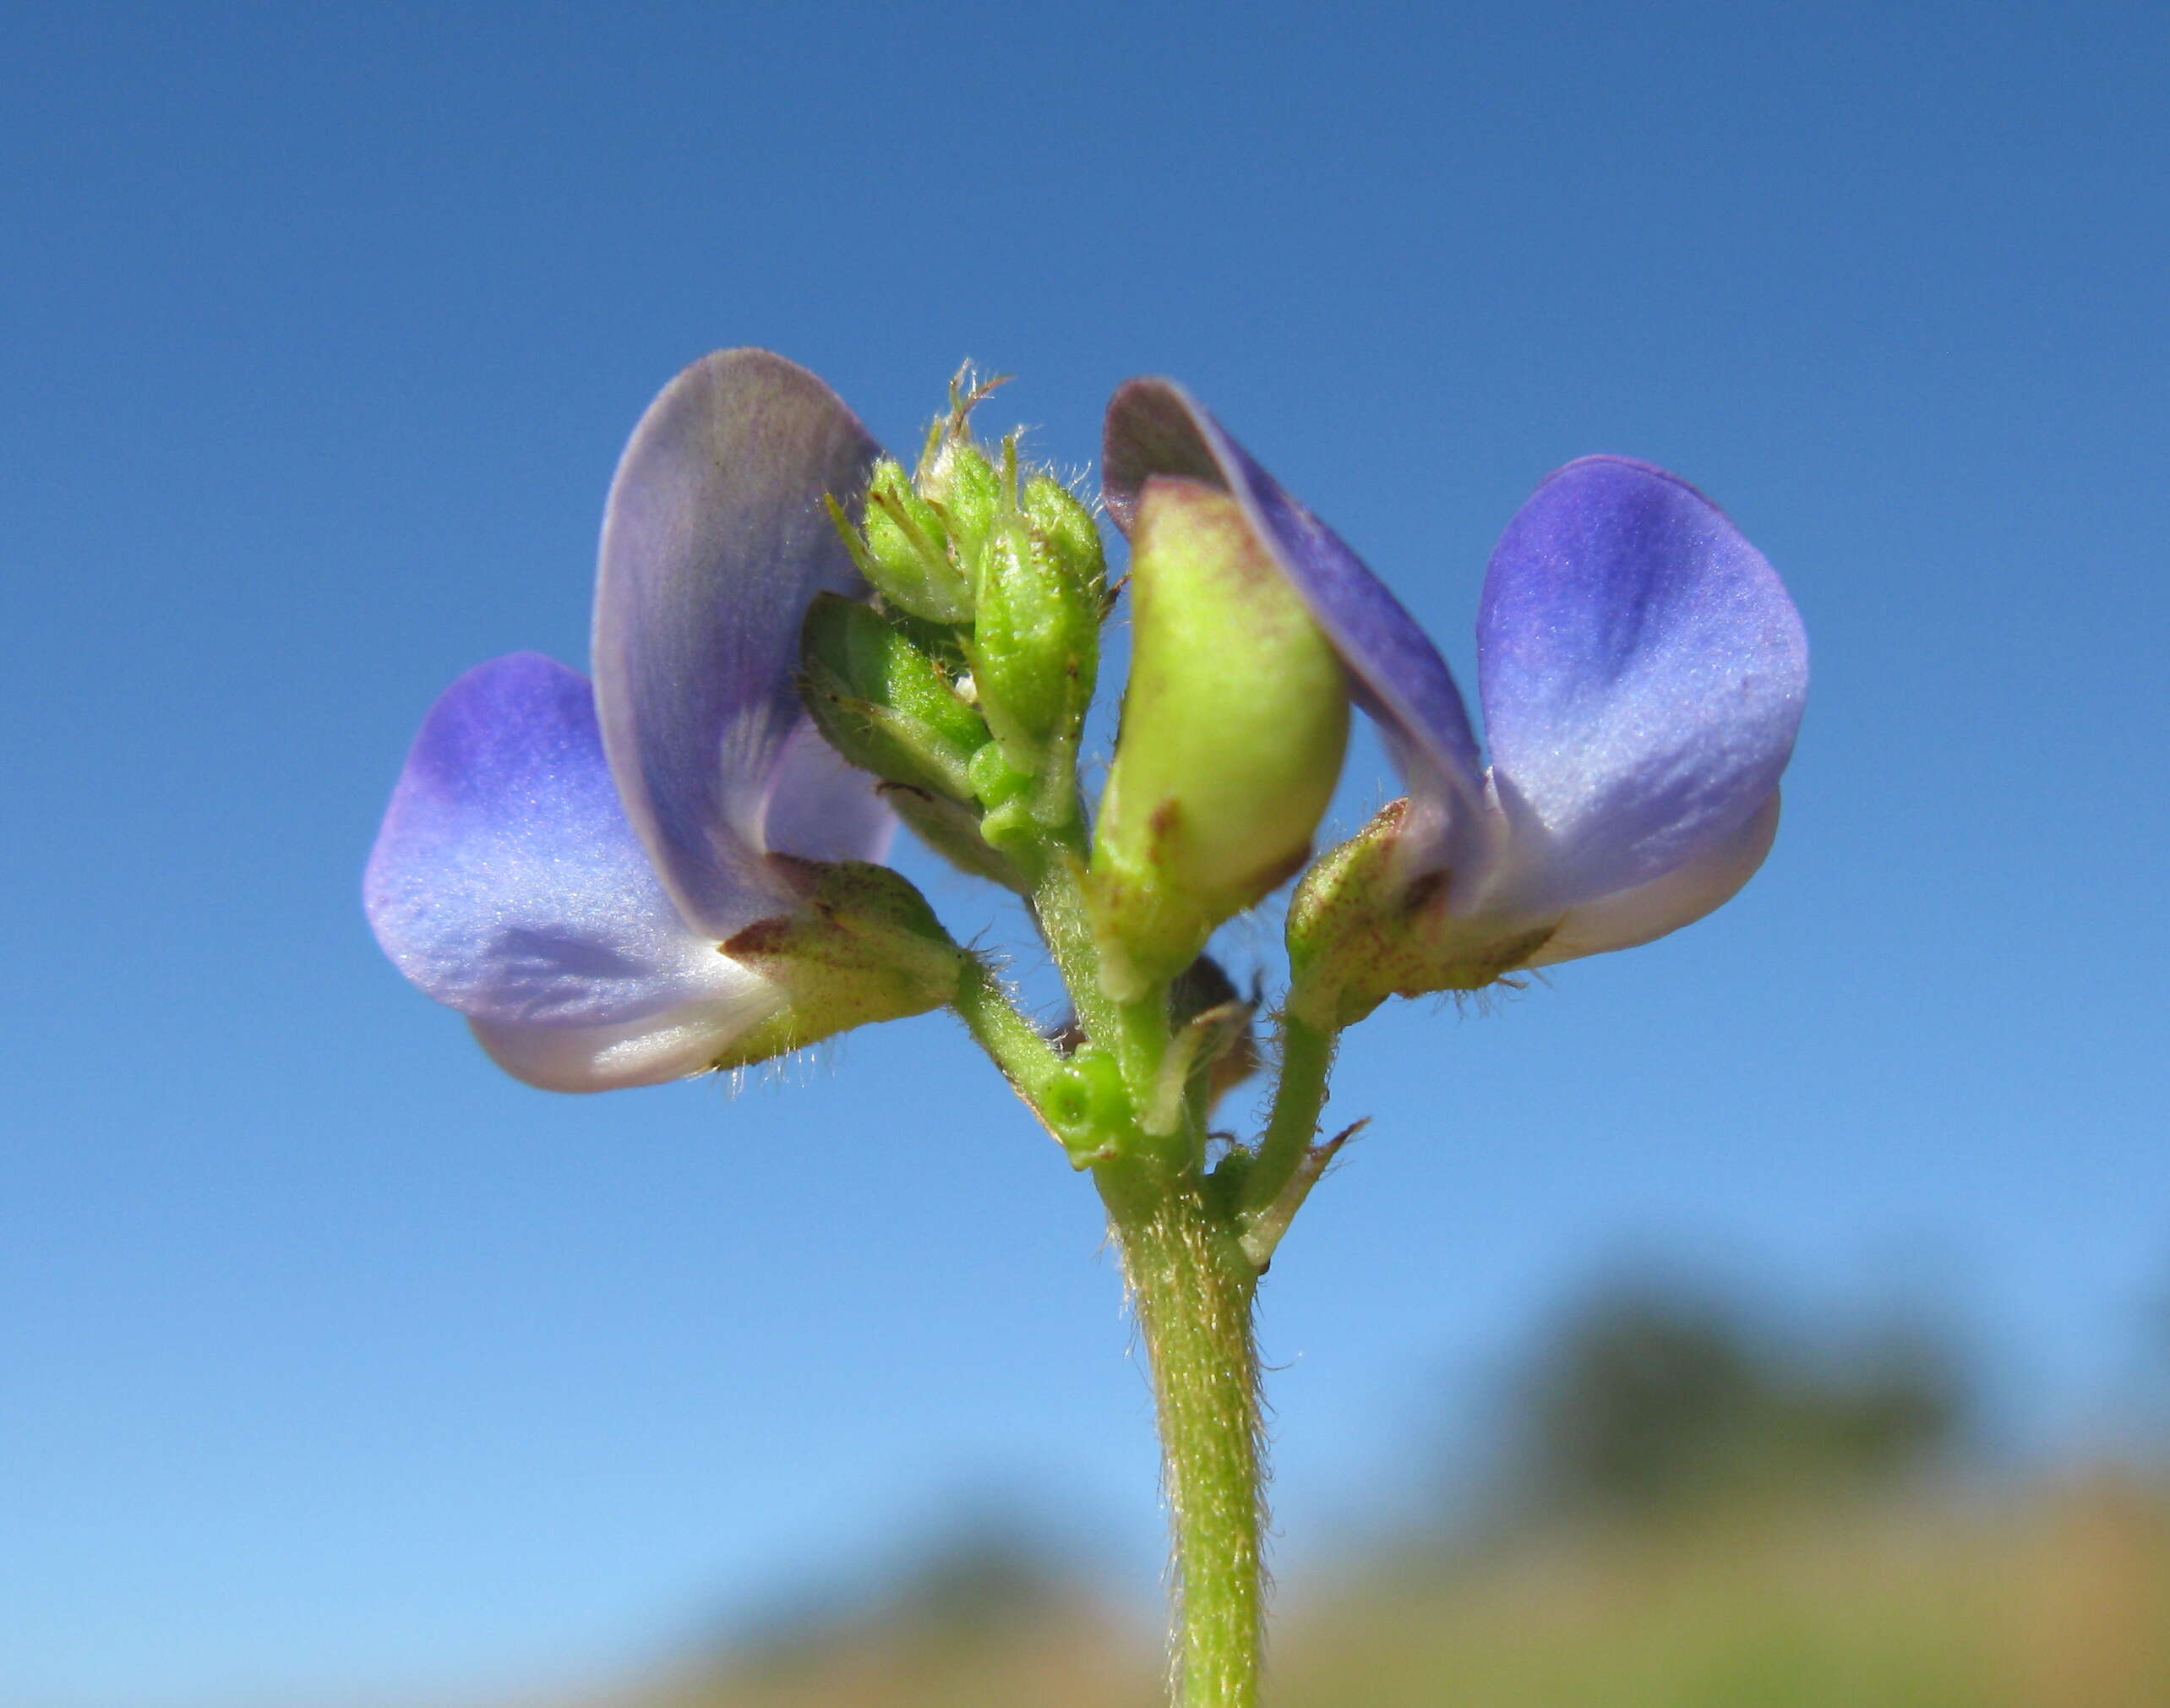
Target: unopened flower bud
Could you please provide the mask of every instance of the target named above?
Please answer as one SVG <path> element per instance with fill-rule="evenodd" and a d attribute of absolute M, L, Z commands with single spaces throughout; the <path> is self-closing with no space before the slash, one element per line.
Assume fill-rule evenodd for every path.
<path fill-rule="evenodd" d="M 1257 903 L 1303 865 L 1338 778 L 1349 729 L 1349 689 L 1338 658 L 1232 496 L 1193 480 L 1158 476 L 1144 484 L 1131 532 L 1133 659 L 1121 729 L 1096 832 L 1088 887 L 1104 957 L 1102 981 L 1114 996 L 1128 998 L 1189 967 L 1218 924 Z"/>
<path fill-rule="evenodd" d="M 975 756 L 969 769 L 969 781 L 983 810 L 978 824 L 980 836 L 1006 858 L 1020 854 L 1041 835 L 1043 827 L 1034 812 L 1039 780 L 1032 771 L 1014 767 L 1005 756 L 999 742 L 990 740 Z"/>
<path fill-rule="evenodd" d="M 1040 508 L 1052 521 L 1053 532 L 1043 532 L 1029 510 L 1017 503 L 1015 440 L 1005 446 L 1004 500 L 979 562 L 974 627 L 968 646 L 978 698 L 992 733 L 1013 766 L 1036 770 L 1050 744 L 1075 738 L 1091 700 L 1097 668 L 1102 587 L 1098 537 L 1088 513 L 1077 516 L 1043 491 Z M 1093 536 L 1088 547 L 1078 532 L 1079 519 Z"/>
<path fill-rule="evenodd" d="M 803 637 L 804 700 L 824 736 L 849 761 L 887 780 L 963 802 L 973 798 L 968 768 L 973 757 L 990 739 L 985 720 L 957 695 L 945 671 L 892 621 L 864 603 L 824 593 L 810 607 Z"/>
<path fill-rule="evenodd" d="M 1050 474 L 1043 473 L 1032 476 L 1025 484 L 1023 507 L 1037 541 L 1068 576 L 1081 583 L 1097 587 L 1105 581 L 1104 549 L 1099 529 L 1090 509 L 1067 486 Z"/>
<path fill-rule="evenodd" d="M 974 576 L 1003 505 L 1001 476 L 991 461 L 963 433 L 962 422 L 932 442 L 920 465 L 916 481 L 917 494 L 941 512 L 956 559 L 968 577 Z"/>
<path fill-rule="evenodd" d="M 961 565 L 951 548 L 946 524 L 941 510 L 918 493 L 900 464 L 885 458 L 874 469 L 865 503 L 863 547 L 853 551 L 862 572 L 888 603 L 914 616 L 938 624 L 954 625 L 969 620 L 973 609 L 968 562 Z M 847 543 L 855 543 L 846 527 Z"/>

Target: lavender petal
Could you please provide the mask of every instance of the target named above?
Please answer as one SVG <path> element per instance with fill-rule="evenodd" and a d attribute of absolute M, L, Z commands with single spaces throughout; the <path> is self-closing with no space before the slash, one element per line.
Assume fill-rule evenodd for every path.
<path fill-rule="evenodd" d="M 667 386 L 637 427 L 618 468 L 604 523 L 595 616 L 594 666 L 603 738 L 628 816 L 686 919 L 719 941 L 771 909 L 781 898 L 763 865 L 766 820 L 785 746 L 804 719 L 797 688 L 801 622 L 816 592 L 859 592 L 863 587 L 822 506 L 825 494 L 856 505 L 878 448 L 837 396 L 807 371 L 764 350 L 732 350 L 704 357 Z"/>
<path fill-rule="evenodd" d="M 897 826 L 896 816 L 880 795 L 877 778 L 849 765 L 828 744 L 810 718 L 802 720 L 786 741 L 776 767 L 763 822 L 765 845 L 772 851 L 819 861 L 883 860 Z"/>
<path fill-rule="evenodd" d="M 401 971 L 427 994 L 484 1023 L 553 1028 L 630 1025 L 686 1005 L 731 1000 L 747 976 L 690 930 L 662 887 L 623 812 L 601 745 L 589 684 L 579 674 L 542 656 L 522 652 L 477 667 L 449 689 L 428 714 L 397 784 L 364 877 L 365 908 L 381 945 Z"/>
<path fill-rule="evenodd" d="M 1780 796 L 1775 791 L 1739 831 L 1663 876 L 1572 909 L 1529 964 L 1538 967 L 1646 944 L 1699 919 L 1731 899 L 1761 866 L 1774 842 L 1780 817 Z"/>
<path fill-rule="evenodd" d="M 1660 470 L 1617 457 L 1588 457 L 1547 479 L 1509 525 L 1491 561 L 1479 627 L 1480 686 L 1498 799 L 1511 824 L 1514 867 L 1498 903 L 1540 910 L 1571 907 L 1651 883 L 1731 844 L 1771 798 L 1791 751 L 1805 698 L 1808 659 L 1801 620 L 1777 574 L 1720 512 L 1693 488 Z"/>
<path fill-rule="evenodd" d="M 771 986 L 717 957 L 740 980 L 735 994 L 722 1001 L 689 1005 L 628 1023 L 570 1028 L 470 1021 L 476 1039 L 499 1067 L 521 1080 L 548 1091 L 587 1093 L 662 1083 L 700 1073 L 715 1063 L 734 1039 L 778 1011 L 781 1003 Z"/>

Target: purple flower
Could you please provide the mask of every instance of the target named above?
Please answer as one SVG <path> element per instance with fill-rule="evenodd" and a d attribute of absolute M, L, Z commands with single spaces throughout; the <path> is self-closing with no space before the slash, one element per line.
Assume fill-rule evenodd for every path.
<path fill-rule="evenodd" d="M 1731 898 L 1763 862 L 1776 829 L 1779 778 L 1791 753 L 1806 694 L 1807 649 L 1797 613 L 1774 570 L 1713 505 L 1671 474 L 1622 457 L 1589 456 L 1551 475 L 1510 523 L 1490 562 L 1478 625 L 1480 686 L 1492 763 L 1486 768 L 1460 693 L 1437 651 L 1386 588 L 1337 536 L 1281 488 L 1201 406 L 1170 381 L 1140 379 L 1124 385 L 1110 405 L 1104 468 L 1109 510 L 1127 528 L 1145 481 L 1165 474 L 1202 480 L 1232 494 L 1348 667 L 1360 702 L 1379 723 L 1409 793 L 1368 832 L 1385 858 L 1367 866 L 1362 905 L 1392 919 L 1360 952 L 1379 963 L 1354 976 L 1362 996 L 1479 986 L 1515 966 L 1537 966 L 1644 943 L 1695 920 Z"/>
<path fill-rule="evenodd" d="M 711 355 L 677 377 L 636 428 L 613 478 L 603 527 L 594 619 L 593 682 L 545 657 L 521 652 L 477 667 L 430 711 L 395 789 L 364 879 L 366 908 L 382 947 L 426 994 L 466 1015 L 483 1048 L 513 1075 L 552 1090 L 586 1091 L 657 1083 L 767 1053 L 810 1029 L 777 1025 L 796 998 L 777 969 L 775 920 L 804 915 L 810 891 L 805 862 L 879 859 L 893 827 L 869 776 L 847 767 L 815 732 L 798 696 L 801 622 L 816 592 L 864 590 L 822 505 L 825 494 L 854 499 L 878 450 L 852 412 L 812 374 L 767 352 L 742 349 Z"/>

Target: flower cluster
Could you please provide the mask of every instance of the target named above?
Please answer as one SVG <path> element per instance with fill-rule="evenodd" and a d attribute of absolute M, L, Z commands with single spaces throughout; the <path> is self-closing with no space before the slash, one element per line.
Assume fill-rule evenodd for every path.
<path fill-rule="evenodd" d="M 640 1085 L 760 1061 L 853 1026 L 950 1007 L 1101 1197 L 1155 1378 L 1174 1544 L 1180 1700 L 1197 1708 L 1256 1708 L 1263 1604 L 1260 1371 L 1250 1319 L 1259 1279 L 1346 1135 L 1317 1142 L 1338 1034 L 1392 996 L 1480 989 L 1518 970 L 1649 941 L 1720 906 L 1764 861 L 1806 690 L 1801 624 L 1776 574 L 1711 504 L 1673 476 L 1618 457 L 1585 458 L 1549 477 L 1509 524 L 1488 568 L 1477 641 L 1490 765 L 1448 666 L 1382 582 L 1183 390 L 1164 379 L 1124 385 L 1108 412 L 1104 500 L 1128 540 L 1131 670 L 1104 791 L 1088 810 L 1078 763 L 1113 588 L 1096 516 L 1062 481 L 971 434 L 984 390 L 959 384 L 913 468 L 886 457 L 826 385 L 773 354 L 738 350 L 706 357 L 669 385 L 636 429 L 610 489 L 597 592 L 592 679 L 526 653 L 479 666 L 431 710 L 396 787 L 365 881 L 368 914 L 387 953 L 517 1077 L 560 1091 Z M 913 886 L 880 863 L 898 817 L 949 861 L 1022 896 L 1073 1006 L 1052 1029 L 1022 1012 L 991 959 L 955 945 Z M 1287 985 L 1279 1004 L 1269 1113 L 1253 1142 L 1213 1128 L 1218 1099 L 1263 1061 L 1248 1001 L 1206 952 L 1213 930 L 1292 878 Z M 1408 790 L 1355 837 L 1311 859 L 1344 759 L 1352 706 L 1377 720 Z"/>
<path fill-rule="evenodd" d="M 883 857 L 897 812 L 957 864 L 1032 894 L 1071 859 L 1099 983 L 1111 1001 L 1141 1001 L 1197 962 L 1213 929 L 1304 869 L 1341 767 L 1350 703 L 1377 721 L 1408 793 L 1302 876 L 1290 910 L 1290 1014 L 1331 1033 L 1393 995 L 1480 988 L 1513 971 L 1650 941 L 1722 904 L 1764 861 L 1806 692 L 1806 647 L 1797 614 L 1771 566 L 1700 493 L 1665 472 L 1617 457 L 1585 457 L 1549 477 L 1509 525 L 1490 562 L 1478 626 L 1479 685 L 1491 764 L 1444 660 L 1382 582 L 1178 385 L 1153 379 L 1125 385 L 1108 411 L 1105 508 L 1132 542 L 1133 670 L 1108 788 L 1086 838 L 1075 760 L 1109 597 L 1093 517 L 1062 483 L 974 445 L 961 396 L 908 474 L 820 380 L 771 353 L 715 354 L 679 375 L 640 423 L 610 488 L 597 587 L 592 679 L 531 653 L 478 666 L 430 712 L 397 785 L 366 877 L 367 910 L 388 955 L 427 994 L 462 1012 L 496 1061 L 531 1083 L 567 1091 L 645 1084 L 761 1059 L 844 1029 L 949 1003 L 969 962 Z"/>

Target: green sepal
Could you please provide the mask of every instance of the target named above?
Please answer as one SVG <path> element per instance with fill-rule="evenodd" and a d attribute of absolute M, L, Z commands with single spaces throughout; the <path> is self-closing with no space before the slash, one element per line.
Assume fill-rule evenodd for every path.
<path fill-rule="evenodd" d="M 1496 920 L 1472 928 L 1443 906 L 1452 875 L 1437 871 L 1411 876 L 1401 844 L 1409 806 L 1406 799 L 1391 802 L 1357 835 L 1324 854 L 1305 876 L 1291 898 L 1286 929 L 1292 982 L 1289 1011 L 1322 1031 L 1335 1032 L 1366 1017 L 1389 996 L 1483 990 L 1526 964 L 1554 935 L 1558 921 L 1537 919 L 1502 929 Z"/>
<path fill-rule="evenodd" d="M 824 735 L 848 761 L 881 778 L 960 800 L 971 799 L 970 760 L 990 739 L 984 718 L 959 696 L 945 671 L 903 628 L 863 603 L 823 592 L 810 605 L 803 632 L 803 699 Z"/>
<path fill-rule="evenodd" d="M 1349 724 L 1348 684 L 1337 655 L 1236 502 L 1225 493 L 1188 479 L 1156 477 L 1145 483 L 1131 536 L 1132 664 L 1120 736 L 1096 829 L 1088 892 L 1104 958 L 1102 981 L 1110 996 L 1127 1000 L 1189 967 L 1219 923 L 1254 904 L 1302 867 L 1338 778 Z"/>
<path fill-rule="evenodd" d="M 713 1065 L 728 1069 L 766 1061 L 858 1026 L 916 1015 L 946 1004 L 957 991 L 963 956 L 916 887 L 885 866 L 860 862 L 821 863 L 771 854 L 770 865 L 787 876 L 798 903 L 792 911 L 747 926 L 720 947 L 722 952 L 770 982 L 784 997 L 782 1011 L 741 1038 Z"/>
<path fill-rule="evenodd" d="M 1196 898 L 1169 886 L 1155 866 L 1096 849 L 1086 880 L 1086 901 L 1101 958 L 1099 979 L 1104 993 L 1118 1001 L 1137 1001 L 1177 974 L 1202 952 L 1223 917 L 1201 905 Z"/>

